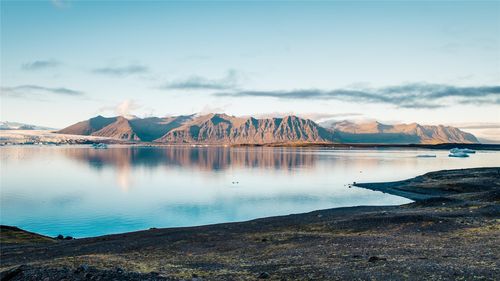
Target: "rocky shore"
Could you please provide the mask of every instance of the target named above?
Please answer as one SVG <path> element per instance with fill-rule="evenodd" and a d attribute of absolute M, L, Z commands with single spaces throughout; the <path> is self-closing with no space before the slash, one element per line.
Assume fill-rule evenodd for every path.
<path fill-rule="evenodd" d="M 2 226 L 0 238 L 1 246 L 0 260 L 1 280 L 252 280 L 266 279 L 271 280 L 496 280 L 500 274 L 500 168 L 480 168 L 432 172 L 413 179 L 391 183 L 355 184 L 361 187 L 404 196 L 416 202 L 400 206 L 356 207 L 321 210 L 308 213 L 259 219 L 246 222 L 221 224 L 196 227 L 157 229 L 82 239 L 54 239 L 12 227 Z"/>

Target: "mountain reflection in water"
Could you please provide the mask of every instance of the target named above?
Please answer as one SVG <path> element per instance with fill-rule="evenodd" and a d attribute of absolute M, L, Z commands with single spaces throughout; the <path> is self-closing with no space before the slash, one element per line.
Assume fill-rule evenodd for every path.
<path fill-rule="evenodd" d="M 262 217 L 312 211 L 318 209 L 363 205 L 386 205 L 408 203 L 407 199 L 364 189 L 346 186 L 354 181 L 363 182 L 400 180 L 435 170 L 499 165 L 498 153 L 480 152 L 467 159 L 454 159 L 447 157 L 447 151 L 433 151 L 437 158 L 416 158 L 426 150 L 338 150 L 311 148 L 221 147 L 184 147 L 180 146 L 158 147 L 112 146 L 107 149 L 96 149 L 86 146 L 9 146 L 0 148 L 0 182 L 1 186 L 0 223 L 16 226 L 47 235 L 61 234 L 82 237 L 160 227 L 187 226 L 247 220 Z"/>
<path fill-rule="evenodd" d="M 312 167 L 317 159 L 318 155 L 309 153 L 297 153 L 297 149 L 279 148 L 238 148 L 216 147 L 200 147 L 173 146 L 169 147 L 116 147 L 105 150 L 84 150 L 77 148 L 73 148 L 63 149 L 66 156 L 87 162 L 93 167 L 98 168 L 109 165 L 120 167 L 138 166 L 149 167 L 165 166 L 166 167 L 179 166 L 184 168 L 189 167 L 202 170 L 223 170 L 236 167 L 273 169 L 292 169 L 298 167 Z"/>

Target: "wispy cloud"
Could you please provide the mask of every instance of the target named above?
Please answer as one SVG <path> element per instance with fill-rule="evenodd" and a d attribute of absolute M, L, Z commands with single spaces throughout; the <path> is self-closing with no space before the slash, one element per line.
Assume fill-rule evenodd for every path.
<path fill-rule="evenodd" d="M 192 76 L 185 79 L 175 81 L 165 84 L 159 88 L 166 89 L 189 90 L 224 90 L 233 89 L 237 86 L 238 78 L 238 73 L 234 70 L 229 70 L 224 78 L 216 79 L 211 79 L 199 76 Z"/>
<path fill-rule="evenodd" d="M 93 69 L 92 72 L 96 74 L 100 74 L 112 76 L 123 76 L 148 73 L 149 72 L 149 68 L 143 65 L 137 64 L 129 64 L 131 65 L 119 66 L 110 66 L 98 68 Z"/>
<path fill-rule="evenodd" d="M 112 106 L 107 106 L 99 108 L 99 112 L 112 112 L 117 115 L 122 116 L 129 116 L 133 114 L 137 110 L 143 107 L 134 100 L 128 99 L 124 100 L 116 105 Z"/>
<path fill-rule="evenodd" d="M 452 126 L 457 127 L 461 129 L 500 129 L 500 123 L 486 122 L 477 122 L 475 123 L 460 123 L 452 124 Z"/>
<path fill-rule="evenodd" d="M 500 86 L 459 87 L 455 86 L 437 84 L 415 83 L 401 85 L 367 89 L 347 89 L 325 90 L 312 89 L 281 91 L 239 91 L 215 93 L 216 96 L 235 97 L 270 97 L 282 99 L 304 99 L 337 100 L 351 102 L 374 103 L 382 103 L 394 105 L 403 108 L 437 108 L 447 106 L 449 102 L 456 102 L 464 104 L 471 103 L 475 104 L 480 103 L 489 103 L 500 104 Z M 444 100 L 449 98 L 454 100 Z"/>
<path fill-rule="evenodd" d="M 13 87 L 1 87 L 0 90 L 2 96 L 12 97 L 19 98 L 39 98 L 40 96 L 49 94 L 50 95 L 75 96 L 83 96 L 84 92 L 72 89 L 61 87 L 47 87 L 36 85 L 20 85 Z"/>
<path fill-rule="evenodd" d="M 54 68 L 62 64 L 59 61 L 51 59 L 48 60 L 38 60 L 22 64 L 21 68 L 22 70 L 31 71 L 41 70 L 45 69 Z"/>

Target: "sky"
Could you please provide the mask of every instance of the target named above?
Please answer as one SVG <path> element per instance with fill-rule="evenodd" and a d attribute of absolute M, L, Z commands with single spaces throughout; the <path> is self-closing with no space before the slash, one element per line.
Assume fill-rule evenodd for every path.
<path fill-rule="evenodd" d="M 82 1 L 53 0 L 27 1 L 1 0 L 0 53 L 0 119 L 60 128 L 97 115 L 109 116 L 134 114 L 140 117 L 219 112 L 235 115 L 273 116 L 293 114 L 320 121 L 328 119 L 377 120 L 389 123 L 410 123 L 455 125 L 484 138 L 500 141 L 500 1 L 118 1 Z"/>

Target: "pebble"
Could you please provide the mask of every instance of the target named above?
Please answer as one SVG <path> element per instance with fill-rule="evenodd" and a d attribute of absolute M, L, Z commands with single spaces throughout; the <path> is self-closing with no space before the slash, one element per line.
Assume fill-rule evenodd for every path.
<path fill-rule="evenodd" d="M 386 258 L 382 258 L 377 256 L 371 256 L 368 260 L 368 262 L 375 262 L 380 261 L 384 261 L 388 260 Z"/>
<path fill-rule="evenodd" d="M 266 279 L 270 278 L 270 274 L 267 272 L 263 272 L 259 274 L 258 278 L 261 279 Z"/>

